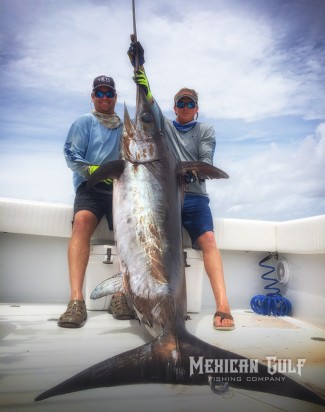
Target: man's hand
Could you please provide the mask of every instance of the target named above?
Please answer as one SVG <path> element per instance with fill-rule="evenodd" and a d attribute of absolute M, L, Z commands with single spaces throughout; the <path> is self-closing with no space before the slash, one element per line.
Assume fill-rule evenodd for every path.
<path fill-rule="evenodd" d="M 143 66 L 144 62 L 145 64 L 144 54 L 144 50 L 140 42 L 131 42 L 130 46 L 127 53 L 134 68 L 136 65 L 136 52 L 138 51 L 139 62 L 139 66 Z"/>
<path fill-rule="evenodd" d="M 144 71 L 140 70 L 138 70 L 135 74 L 133 78 L 133 79 L 137 85 L 141 86 L 142 88 L 145 92 L 147 100 L 150 101 L 153 99 L 153 96 L 151 92 L 148 80 Z"/>
<path fill-rule="evenodd" d="M 184 178 L 186 184 L 191 184 L 196 182 L 197 180 L 197 175 L 195 171 L 187 171 L 184 177 Z"/>
<path fill-rule="evenodd" d="M 96 165 L 92 165 L 88 167 L 88 172 L 89 176 L 95 172 L 100 166 Z M 113 180 L 109 178 L 106 179 L 101 182 L 107 183 L 105 184 L 109 184 L 108 185 L 113 183 Z"/>

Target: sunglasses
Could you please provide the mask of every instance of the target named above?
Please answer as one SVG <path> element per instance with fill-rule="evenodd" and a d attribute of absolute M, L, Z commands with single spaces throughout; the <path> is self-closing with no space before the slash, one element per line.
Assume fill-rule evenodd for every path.
<path fill-rule="evenodd" d="M 194 109 L 196 106 L 196 102 L 194 101 L 186 102 L 182 101 L 178 101 L 176 104 L 176 107 L 179 108 L 184 108 L 186 107 L 190 109 Z"/>
<path fill-rule="evenodd" d="M 108 98 L 113 98 L 115 96 L 115 92 L 114 91 L 110 91 L 104 92 L 100 90 L 96 90 L 94 93 L 96 98 L 103 98 L 105 96 Z"/>

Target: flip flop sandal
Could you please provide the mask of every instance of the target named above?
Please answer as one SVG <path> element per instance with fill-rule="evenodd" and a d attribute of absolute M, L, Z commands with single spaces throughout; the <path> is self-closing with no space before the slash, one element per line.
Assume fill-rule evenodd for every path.
<path fill-rule="evenodd" d="M 216 326 L 214 321 L 216 316 L 218 316 L 222 319 L 221 320 L 222 323 L 223 319 L 228 319 L 233 320 L 233 319 L 232 315 L 224 312 L 218 311 L 214 314 L 213 321 L 213 327 L 215 330 L 228 331 L 233 330 L 235 329 L 235 325 L 227 326 Z"/>
<path fill-rule="evenodd" d="M 66 312 L 58 319 L 57 323 L 59 327 L 70 328 L 78 328 L 83 326 L 87 319 L 87 312 L 85 302 L 79 300 L 69 301 Z"/>

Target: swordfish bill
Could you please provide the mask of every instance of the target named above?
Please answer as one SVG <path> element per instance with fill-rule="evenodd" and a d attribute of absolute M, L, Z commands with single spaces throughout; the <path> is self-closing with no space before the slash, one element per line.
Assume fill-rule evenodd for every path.
<path fill-rule="evenodd" d="M 144 92 L 137 86 L 137 101 L 135 121 L 132 122 L 125 106 L 124 129 L 121 141 L 121 159 L 102 166 L 89 178 L 88 186 L 93 185 L 106 178 L 114 178 L 113 202 L 114 234 L 122 269 L 120 273 L 101 283 L 93 292 L 91 298 L 95 298 L 122 291 L 136 312 L 140 322 L 151 334 L 152 340 L 139 347 L 107 359 L 94 365 L 41 394 L 35 399 L 38 401 L 58 395 L 95 388 L 144 383 L 162 383 L 192 385 L 210 385 L 212 390 L 217 391 L 214 378 L 228 376 L 226 372 L 200 371 L 199 363 L 201 359 L 229 362 L 234 359 L 240 362 L 250 361 L 241 355 L 209 344 L 190 334 L 186 328 L 186 296 L 185 273 L 182 240 L 181 209 L 182 204 L 183 178 L 187 171 L 194 171 L 199 178 L 229 178 L 226 173 L 208 164 L 197 162 L 180 162 L 173 154 L 158 124 L 162 124 L 158 115 L 147 101 Z M 275 372 L 273 382 L 267 379 L 270 375 L 265 365 L 258 363 L 258 372 L 250 373 L 257 378 L 246 381 L 244 372 L 238 371 L 233 386 L 255 391 L 265 392 L 299 399 L 324 405 L 324 399 L 309 389 L 288 377 Z"/>

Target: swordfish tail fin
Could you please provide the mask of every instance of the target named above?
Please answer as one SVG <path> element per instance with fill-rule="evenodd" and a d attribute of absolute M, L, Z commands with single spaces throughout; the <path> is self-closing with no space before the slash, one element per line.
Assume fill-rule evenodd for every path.
<path fill-rule="evenodd" d="M 81 372 L 37 396 L 34 401 L 40 401 L 52 397 L 69 393 L 96 388 L 116 386 L 141 383 L 175 383 L 184 381 L 178 377 L 180 371 L 179 368 L 175 368 L 175 364 L 179 363 L 180 356 L 176 349 L 174 336 L 169 336 L 161 335 L 152 341 L 132 350 L 122 353 L 99 363 Z M 171 358 L 172 362 L 169 362 Z"/>
<path fill-rule="evenodd" d="M 74 392 L 103 387 L 107 387 L 139 383 L 154 382 L 160 375 L 159 357 L 156 346 L 160 344 L 156 340 L 129 351 L 120 354 L 99 363 L 83 371 L 50 389 L 44 392 L 35 398 L 35 401 L 40 401 L 51 397 Z M 150 371 L 151 366 L 154 370 Z"/>
<path fill-rule="evenodd" d="M 230 383 L 232 387 L 289 397 L 325 406 L 325 400 L 314 392 L 284 375 L 277 373 L 272 374 L 272 378 L 266 366 L 261 364 L 252 364 L 252 361 L 235 353 L 213 346 L 195 337 L 185 330 L 177 335 L 165 333 L 154 340 L 139 347 L 110 358 L 83 371 L 37 396 L 34 401 L 40 401 L 52 397 L 69 393 L 96 388 L 145 383 L 162 383 L 192 385 L 209 385 L 214 392 L 221 392 L 215 388 L 229 385 L 223 383 L 232 376 L 236 377 L 234 384 Z"/>

